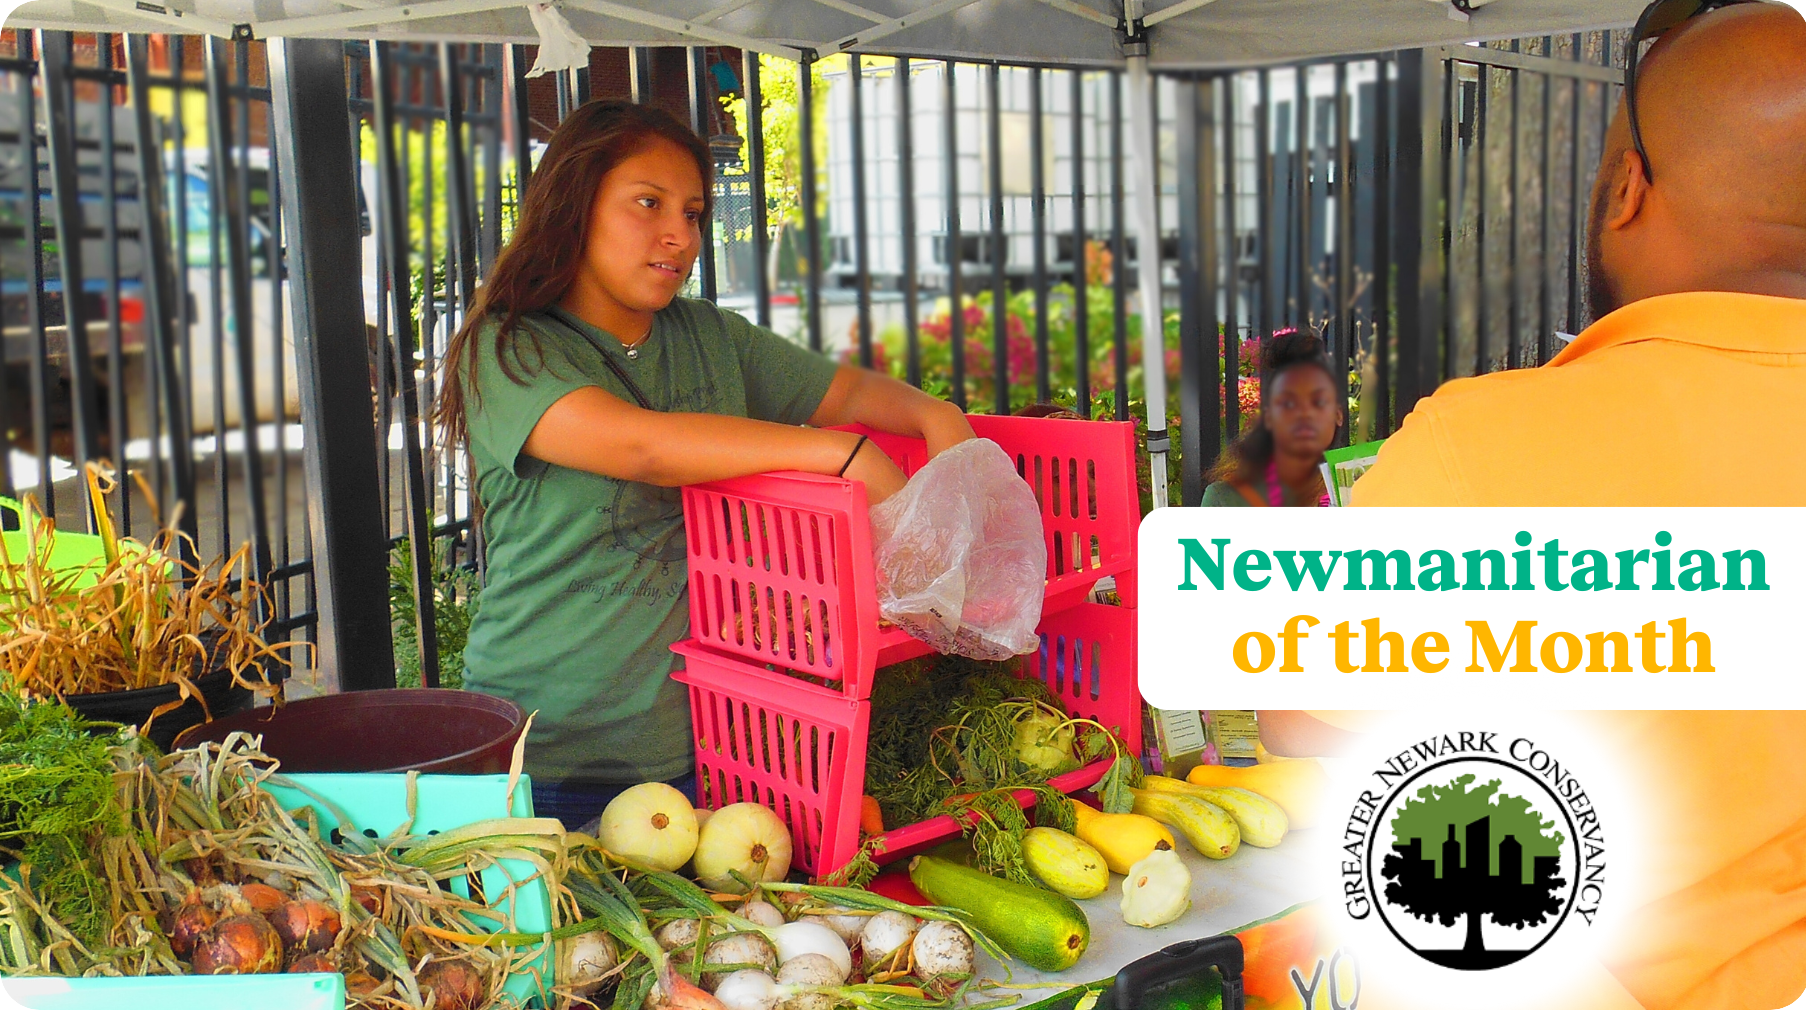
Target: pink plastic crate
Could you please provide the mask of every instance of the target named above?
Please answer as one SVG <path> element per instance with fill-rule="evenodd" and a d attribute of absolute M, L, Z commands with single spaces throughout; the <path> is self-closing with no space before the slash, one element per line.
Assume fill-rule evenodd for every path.
<path fill-rule="evenodd" d="M 689 687 L 696 748 L 699 805 L 716 809 L 733 802 L 759 802 L 777 811 L 790 827 L 795 845 L 794 865 L 817 876 L 834 870 L 853 857 L 859 849 L 858 813 L 863 788 L 870 715 L 870 700 L 822 691 L 802 680 L 710 650 L 692 641 L 675 646 L 688 667 L 673 676 Z M 1136 672 L 1135 610 L 1082 603 L 1043 618 L 1041 651 L 1024 659 L 1024 675 L 1044 679 L 1068 712 L 1119 730 L 1131 754 L 1140 754 L 1142 726 Z M 880 862 L 899 859 L 957 835 L 959 826 L 948 816 L 888 830 Z M 1070 793 L 1096 783 L 1108 766 L 1100 761 L 1053 780 L 1053 786 Z M 1033 796 L 1024 790 L 1018 797 L 1026 806 Z"/>
<path fill-rule="evenodd" d="M 870 526 L 863 483 L 817 475 L 783 471 L 684 488 L 692 639 L 695 645 L 762 664 L 776 664 L 855 698 L 867 698 L 874 669 L 926 653 L 928 648 L 897 628 L 880 627 Z M 1048 551 L 1045 616 L 1080 603 L 1098 579 L 1131 571 L 1134 566 L 1139 507 L 1135 481 L 1133 427 L 1130 423 L 971 416 L 974 432 L 997 443 L 1010 455 L 1040 504 Z M 922 442 L 881 433 L 866 433 L 909 474 L 926 461 Z M 1124 604 L 1134 606 L 1132 578 L 1118 581 Z"/>

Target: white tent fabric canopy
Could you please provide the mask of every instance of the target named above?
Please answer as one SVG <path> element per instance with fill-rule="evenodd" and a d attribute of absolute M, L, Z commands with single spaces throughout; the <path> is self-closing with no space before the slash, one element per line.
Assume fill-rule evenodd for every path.
<path fill-rule="evenodd" d="M 1625 26 L 1633 22 L 1646 0 L 1461 0 L 1377 0 L 926 0 L 561 0 L 556 8 L 578 35 L 593 44 L 670 46 L 725 45 L 794 58 L 810 53 L 866 52 L 930 58 L 1072 65 L 1127 69 L 1137 233 L 1145 236 L 1158 230 L 1150 72 L 1237 67 L 1428 46 Z M 5 23 L 10 27 L 122 32 L 185 32 L 256 38 L 314 37 L 424 41 L 538 43 L 534 17 L 519 0 L 33 0 L 18 7 Z M 1145 374 L 1154 505 L 1167 504 L 1165 371 L 1151 367 Z M 1139 257 L 1143 361 L 1164 361 L 1161 282 L 1157 257 Z"/>
<path fill-rule="evenodd" d="M 806 48 L 825 55 L 849 49 L 895 55 L 1123 68 L 1127 61 L 1118 28 L 1124 15 L 1122 0 L 562 0 L 561 9 L 580 35 L 597 45 L 729 45 L 793 57 Z M 1149 64 L 1154 71 L 1240 66 L 1460 42 L 1623 26 L 1635 19 L 1643 0 L 1480 0 L 1468 21 L 1451 19 L 1448 0 L 1166 0 L 1145 4 Z M 521 0 L 30 0 L 7 17 L 8 27 L 227 34 L 243 25 L 252 36 L 535 43 L 539 38 Z"/>

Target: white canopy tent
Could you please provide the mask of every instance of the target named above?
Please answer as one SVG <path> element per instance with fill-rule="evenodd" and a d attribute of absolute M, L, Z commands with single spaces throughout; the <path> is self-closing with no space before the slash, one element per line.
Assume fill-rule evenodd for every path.
<path fill-rule="evenodd" d="M 725 45 L 793 58 L 855 51 L 927 58 L 1091 66 L 1127 70 L 1137 233 L 1154 234 L 1157 218 L 1150 72 L 1238 67 L 1522 36 L 1623 27 L 1633 22 L 1646 0 L 1182 0 L 1148 3 L 1143 0 L 562 0 L 555 8 L 576 34 L 593 44 L 617 46 Z M 7 27 L 116 32 L 181 32 L 246 38 L 313 37 L 419 41 L 538 43 L 543 39 L 529 5 L 513 0 L 30 0 L 7 17 Z M 1165 505 L 1166 395 L 1163 369 L 1149 368 L 1145 375 L 1155 504 Z M 1161 290 L 1157 256 L 1138 257 L 1144 361 L 1163 361 Z"/>

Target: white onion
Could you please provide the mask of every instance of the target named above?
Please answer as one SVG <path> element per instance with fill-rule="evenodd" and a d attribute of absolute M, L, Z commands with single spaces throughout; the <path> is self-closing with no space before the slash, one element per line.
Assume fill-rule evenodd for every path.
<path fill-rule="evenodd" d="M 655 933 L 655 937 L 663 949 L 670 951 L 693 946 L 699 937 L 701 926 L 698 919 L 681 918 L 670 921 L 659 927 Z"/>
<path fill-rule="evenodd" d="M 704 965 L 744 964 L 759 964 L 775 971 L 778 962 L 766 938 L 756 933 L 737 933 L 709 943 L 703 958 Z M 703 986 L 711 989 L 730 973 L 705 971 L 703 975 Z"/>
<path fill-rule="evenodd" d="M 888 961 L 896 951 L 910 944 L 917 931 L 915 920 L 908 915 L 894 910 L 885 910 L 869 918 L 865 924 L 860 935 L 864 966 L 868 972 L 877 964 Z"/>
<path fill-rule="evenodd" d="M 916 934 L 912 948 L 916 973 L 927 982 L 950 976 L 970 976 L 974 971 L 975 953 L 971 938 L 958 926 L 951 922 L 933 921 L 925 924 Z"/>
<path fill-rule="evenodd" d="M 794 922 L 775 929 L 772 934 L 778 953 L 778 962 L 782 964 L 802 955 L 813 953 L 824 955 L 833 961 L 843 978 L 851 974 L 852 965 L 850 954 L 844 942 L 830 928 L 814 923 Z"/>
<path fill-rule="evenodd" d="M 832 930 L 850 947 L 860 940 L 861 932 L 871 916 L 836 914 L 815 914 L 802 917 L 799 921 L 814 922 L 823 925 Z"/>
<path fill-rule="evenodd" d="M 559 941 L 560 969 L 557 977 L 559 985 L 580 996 L 592 995 L 601 988 L 618 962 L 618 954 L 614 942 L 608 933 L 600 929 Z"/>
<path fill-rule="evenodd" d="M 774 929 L 785 925 L 786 920 L 782 912 L 773 905 L 763 901 L 756 900 L 745 903 L 739 912 L 742 917 L 764 927 Z"/>
<path fill-rule="evenodd" d="M 728 975 L 715 989 L 714 995 L 727 1010 L 775 1010 L 780 1001 L 782 994 L 776 981 L 767 972 L 756 970 L 740 970 Z"/>
<path fill-rule="evenodd" d="M 838 964 L 825 955 L 812 953 L 800 955 L 783 963 L 776 978 L 783 985 L 823 986 L 838 986 L 847 982 L 847 975 L 842 973 Z"/>

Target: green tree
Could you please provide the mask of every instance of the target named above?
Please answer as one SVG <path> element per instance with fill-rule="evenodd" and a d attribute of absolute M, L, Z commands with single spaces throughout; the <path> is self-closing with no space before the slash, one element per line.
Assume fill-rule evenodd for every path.
<path fill-rule="evenodd" d="M 1490 916 L 1499 925 L 1520 928 L 1539 924 L 1562 909 L 1557 893 L 1565 882 L 1555 874 L 1565 837 L 1524 798 L 1502 792 L 1499 779 L 1475 786 L 1477 775 L 1465 774 L 1444 785 L 1425 785 L 1398 812 L 1391 821 L 1394 851 L 1383 860 L 1382 875 L 1389 881 L 1384 898 L 1416 918 L 1449 926 L 1466 917 L 1466 940 L 1458 958 L 1449 958 L 1451 966 L 1476 967 L 1505 962 L 1500 956 L 1487 957 L 1481 935 L 1481 920 Z"/>

